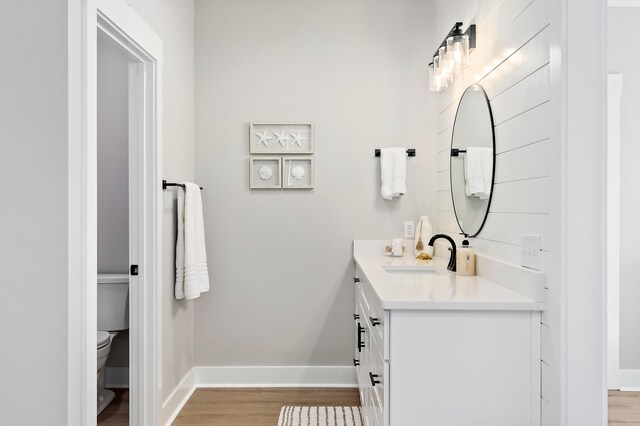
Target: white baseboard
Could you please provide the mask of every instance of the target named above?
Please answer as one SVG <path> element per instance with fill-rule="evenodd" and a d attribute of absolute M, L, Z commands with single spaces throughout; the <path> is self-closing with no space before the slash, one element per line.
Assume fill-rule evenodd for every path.
<path fill-rule="evenodd" d="M 640 391 L 640 370 L 630 370 L 620 369 L 618 372 L 618 381 L 620 390 L 625 391 Z"/>
<path fill-rule="evenodd" d="M 355 368 L 347 366 L 297 366 L 293 367 L 281 366 L 272 366 L 256 367 L 250 366 L 228 367 L 193 367 L 162 405 L 161 424 L 168 426 L 172 424 L 191 396 L 197 388 L 248 387 L 334 387 L 338 388 L 357 387 L 356 380 Z"/>
<path fill-rule="evenodd" d="M 245 366 L 223 367 L 201 367 L 193 367 L 197 387 L 357 387 L 355 368 L 347 366 Z"/>
<path fill-rule="evenodd" d="M 160 424 L 167 425 L 167 426 L 171 425 L 185 405 L 195 390 L 196 388 L 195 379 L 193 368 L 185 376 L 183 379 L 164 402 L 162 406 L 160 417 L 161 421 Z"/>
<path fill-rule="evenodd" d="M 107 367 L 106 370 L 105 384 L 106 388 L 129 388 L 129 367 Z"/>

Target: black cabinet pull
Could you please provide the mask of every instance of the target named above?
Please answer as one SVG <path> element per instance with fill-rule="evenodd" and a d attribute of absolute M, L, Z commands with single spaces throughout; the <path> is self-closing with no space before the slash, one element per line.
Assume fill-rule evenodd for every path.
<path fill-rule="evenodd" d="M 375 380 L 380 376 L 376 374 L 374 374 L 371 372 L 369 372 L 369 376 L 371 381 L 372 386 L 374 386 L 381 383 L 379 380 Z"/>
<path fill-rule="evenodd" d="M 358 314 L 353 314 L 354 320 L 358 320 L 360 317 Z"/>
<path fill-rule="evenodd" d="M 359 283 L 360 281 L 360 279 L 356 277 L 353 278 L 354 282 L 355 283 Z"/>
<path fill-rule="evenodd" d="M 353 362 L 354 366 L 358 366 L 360 365 L 360 361 L 356 359 L 353 359 Z"/>
<path fill-rule="evenodd" d="M 362 338 L 362 334 L 365 332 L 364 327 L 361 326 L 359 322 L 358 324 L 358 348 L 358 352 L 361 352 L 361 349 L 365 347 L 365 346 L 364 342 Z"/>
<path fill-rule="evenodd" d="M 373 327 L 377 326 L 381 324 L 379 318 L 369 317 L 370 322 Z"/>

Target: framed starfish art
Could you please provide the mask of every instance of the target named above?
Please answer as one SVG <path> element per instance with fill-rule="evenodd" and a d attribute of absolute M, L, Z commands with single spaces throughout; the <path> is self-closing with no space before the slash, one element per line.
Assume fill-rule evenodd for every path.
<path fill-rule="evenodd" d="M 264 123 L 250 123 L 249 132 L 250 154 L 313 154 L 314 140 L 313 124 Z"/>

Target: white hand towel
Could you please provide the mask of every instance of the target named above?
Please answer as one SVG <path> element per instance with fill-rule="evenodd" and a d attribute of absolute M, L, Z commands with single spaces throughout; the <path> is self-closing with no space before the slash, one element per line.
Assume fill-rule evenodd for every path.
<path fill-rule="evenodd" d="M 176 273 L 175 284 L 175 299 L 182 299 L 185 297 L 184 290 L 184 264 L 185 258 L 184 241 L 185 243 L 184 234 L 185 196 L 184 191 L 178 189 L 177 196 L 177 210 L 176 214 L 177 218 L 177 232 L 175 258 Z"/>
<path fill-rule="evenodd" d="M 465 191 L 467 196 L 475 196 L 481 199 L 488 199 L 490 195 L 493 170 L 493 151 L 491 148 L 477 147 L 468 147 L 464 156 L 465 182 Z"/>
<path fill-rule="evenodd" d="M 177 211 L 178 225 L 178 232 L 176 246 L 176 269 L 175 298 L 180 299 L 193 299 L 199 297 L 201 293 L 210 290 L 205 243 L 203 214 L 201 195 L 199 186 L 192 183 L 185 182 L 185 191 L 178 191 L 178 207 Z"/>
<path fill-rule="evenodd" d="M 395 148 L 382 148 L 380 153 L 381 173 L 381 194 L 384 199 L 390 200 L 406 193 L 406 148 L 401 147 Z"/>

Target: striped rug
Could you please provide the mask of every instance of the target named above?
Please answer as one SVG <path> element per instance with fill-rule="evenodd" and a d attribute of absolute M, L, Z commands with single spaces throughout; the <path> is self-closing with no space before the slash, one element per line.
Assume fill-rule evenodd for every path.
<path fill-rule="evenodd" d="M 361 414 L 360 407 L 329 407 L 325 406 L 319 407 L 295 406 L 285 406 L 281 408 L 278 426 L 362 426 Z"/>

